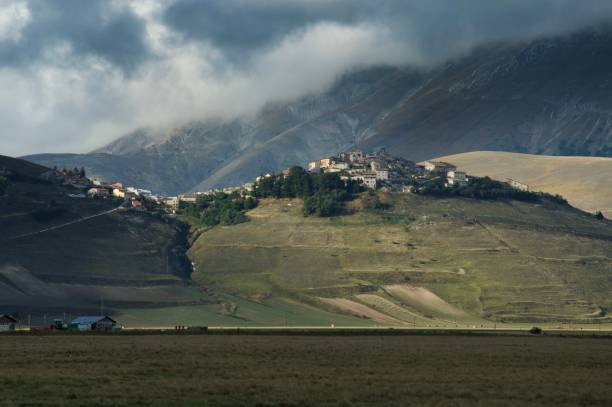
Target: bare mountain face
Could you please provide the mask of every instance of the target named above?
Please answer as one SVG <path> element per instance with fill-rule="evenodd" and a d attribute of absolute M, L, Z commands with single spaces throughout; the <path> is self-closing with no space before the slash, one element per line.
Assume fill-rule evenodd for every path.
<path fill-rule="evenodd" d="M 353 147 L 368 149 L 387 148 L 391 153 L 415 160 L 475 150 L 493 150 L 555 155 L 589 155 L 612 156 L 612 31 L 607 29 L 587 31 L 563 37 L 540 39 L 521 44 L 497 43 L 478 48 L 468 55 L 427 71 L 408 68 L 380 67 L 346 73 L 329 91 L 290 102 L 269 105 L 253 118 L 243 118 L 228 122 L 215 121 L 197 122 L 167 131 L 139 130 L 89 154 L 82 155 L 50 154 L 31 156 L 27 159 L 49 166 L 85 166 L 89 172 L 109 180 L 117 179 L 168 194 L 241 183 L 263 172 L 274 171 Z"/>

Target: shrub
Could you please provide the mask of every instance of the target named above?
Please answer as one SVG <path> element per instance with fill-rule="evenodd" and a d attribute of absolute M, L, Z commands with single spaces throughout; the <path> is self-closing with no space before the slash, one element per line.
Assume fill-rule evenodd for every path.
<path fill-rule="evenodd" d="M 9 184 L 9 180 L 5 177 L 4 176 L 0 176 L 0 195 L 3 195 L 5 192 Z"/>
<path fill-rule="evenodd" d="M 541 328 L 537 327 L 532 327 L 529 331 L 530 334 L 537 335 L 541 335 L 543 332 Z"/>

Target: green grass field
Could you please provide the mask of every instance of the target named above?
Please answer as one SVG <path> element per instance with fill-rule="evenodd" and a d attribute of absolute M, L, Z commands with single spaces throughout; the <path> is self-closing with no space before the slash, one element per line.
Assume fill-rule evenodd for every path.
<path fill-rule="evenodd" d="M 573 406 L 577 405 L 606 406 L 612 404 L 612 345 L 610 339 L 542 337 L 409 336 L 139 335 L 4 335 L 0 337 L 2 406 L 103 406 L 152 405 L 156 406 L 317 405 L 427 405 L 450 406 L 475 405 L 498 406 Z"/>

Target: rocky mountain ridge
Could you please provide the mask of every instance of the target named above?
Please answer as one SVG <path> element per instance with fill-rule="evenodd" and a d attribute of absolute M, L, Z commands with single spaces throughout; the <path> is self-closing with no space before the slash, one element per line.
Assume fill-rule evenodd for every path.
<path fill-rule="evenodd" d="M 524 43 L 497 43 L 479 47 L 469 54 L 438 67 L 422 70 L 406 67 L 376 67 L 352 71 L 341 77 L 328 91 L 289 102 L 270 104 L 253 118 L 241 118 L 225 122 L 218 120 L 191 123 L 170 130 L 140 129 L 90 154 L 78 155 L 46 154 L 26 157 L 30 160 L 49 166 L 85 166 L 89 173 L 170 194 L 240 183 L 252 178 L 252 174 L 275 171 L 296 163 L 303 165 L 315 158 L 350 148 L 376 149 L 384 147 L 393 154 L 417 161 L 438 156 L 477 150 L 513 151 L 538 154 L 612 156 L 612 71 L 608 70 L 612 57 L 612 31 L 606 27 L 554 38 L 543 38 Z"/>

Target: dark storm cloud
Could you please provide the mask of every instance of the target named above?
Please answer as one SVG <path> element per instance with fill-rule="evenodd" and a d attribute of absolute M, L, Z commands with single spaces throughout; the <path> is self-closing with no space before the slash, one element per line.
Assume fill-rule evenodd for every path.
<path fill-rule="evenodd" d="M 202 41 L 213 45 L 230 59 L 243 55 L 251 55 L 277 44 L 290 35 L 323 21 L 345 25 L 370 24 L 387 27 L 396 41 L 408 43 L 417 49 L 425 59 L 436 61 L 483 42 L 502 39 L 525 39 L 537 35 L 556 34 L 603 21 L 612 17 L 612 0 L 386 0 L 207 0 L 176 0 L 165 10 L 164 19 L 166 24 L 189 40 Z"/>
<path fill-rule="evenodd" d="M 350 24 L 358 21 L 363 10 L 363 4 L 353 7 L 353 2 L 346 0 L 327 1 L 323 0 L 299 1 L 273 0 L 256 1 L 248 0 L 211 0 L 207 1 L 191 0 L 179 0 L 170 5 L 164 13 L 164 20 L 166 24 L 189 39 L 209 42 L 218 48 L 235 57 L 239 57 L 241 53 L 248 54 L 277 44 L 289 34 L 304 29 L 312 24 L 323 22 Z"/>
<path fill-rule="evenodd" d="M 151 54 L 146 40 L 145 23 L 128 8 L 114 7 L 108 0 L 28 0 L 30 21 L 23 29 L 18 41 L 6 40 L 0 43 L 0 64 L 6 66 L 24 66 L 41 62 L 50 62 L 54 64 L 69 64 L 73 60 L 49 61 L 54 48 L 67 45 L 70 49 L 69 57 L 79 59 L 85 57 L 100 58 L 119 68 L 125 73 L 131 73 Z"/>

